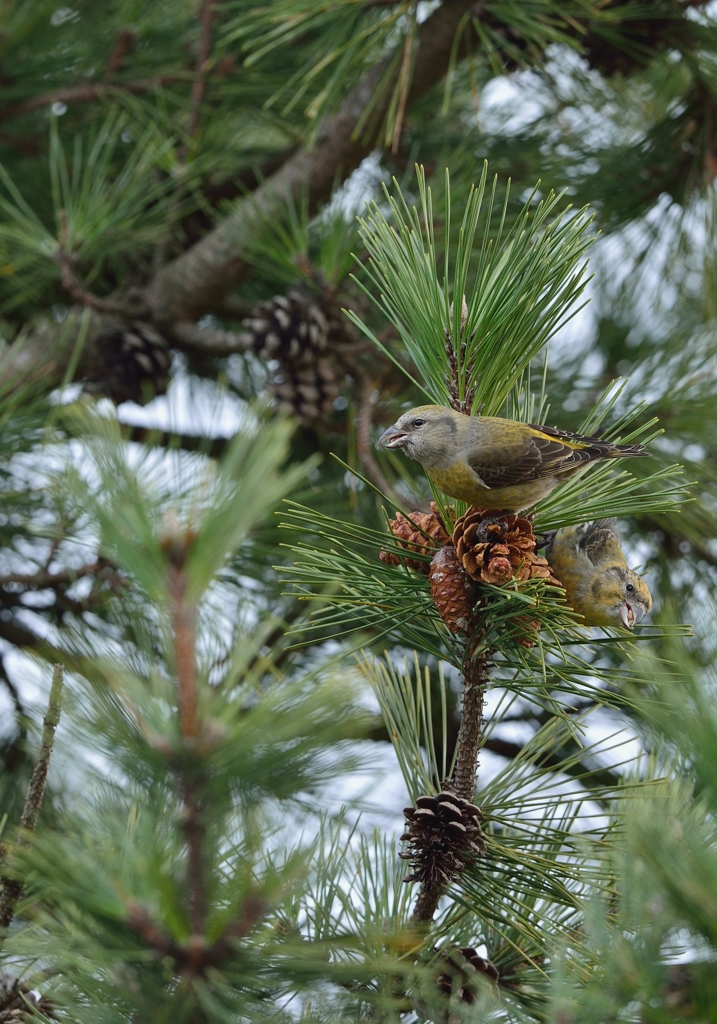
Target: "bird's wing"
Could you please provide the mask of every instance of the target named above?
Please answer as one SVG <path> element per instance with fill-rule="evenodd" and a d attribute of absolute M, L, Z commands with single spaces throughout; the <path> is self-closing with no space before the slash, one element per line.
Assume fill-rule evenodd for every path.
<path fill-rule="evenodd" d="M 609 559 L 613 560 L 617 558 L 620 562 L 625 563 L 620 544 L 620 537 L 616 518 L 606 518 L 598 519 L 579 528 L 582 534 L 578 542 L 578 547 L 595 566 Z"/>
<path fill-rule="evenodd" d="M 607 454 L 614 446 L 607 442 L 584 438 L 551 428 L 526 424 L 521 439 L 521 444 L 500 449 L 500 453 L 482 446 L 468 457 L 468 462 L 474 471 L 488 487 L 493 488 L 509 486 L 568 471 Z"/>

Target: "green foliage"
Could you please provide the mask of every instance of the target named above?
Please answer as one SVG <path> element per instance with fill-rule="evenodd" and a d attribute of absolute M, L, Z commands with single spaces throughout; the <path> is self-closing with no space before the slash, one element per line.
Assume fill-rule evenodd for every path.
<path fill-rule="evenodd" d="M 60 657 L 75 672 L 52 790 L 81 773 L 82 785 L 49 802 L 38 843 L 3 866 L 29 883 L 2 963 L 56 1000 L 56 1014 L 73 1021 L 387 1020 L 546 1021 L 563 1024 L 620 1019 L 705 1021 L 714 1017 L 714 681 L 704 667 L 714 657 L 715 501 L 714 19 L 705 5 L 485 0 L 477 18 L 468 3 L 445 80 L 413 103 L 414 49 L 434 5 L 231 1 L 214 7 L 210 56 L 199 66 L 200 10 L 184 0 L 58 4 L 41 1 L 0 6 L 2 185 L 0 189 L 0 272 L 5 338 L 23 337 L 36 313 L 52 331 L 70 300 L 58 264 L 101 297 L 140 293 L 163 264 L 201 239 L 320 129 L 368 68 L 377 69 L 355 139 L 373 136 L 385 145 L 351 185 L 374 201 L 358 228 L 346 217 L 352 188 L 311 209 L 299 192 L 241 243 L 251 265 L 234 310 L 299 282 L 339 299 L 380 350 L 355 397 L 353 368 L 339 373 L 350 407 L 293 435 L 252 406 L 220 464 L 204 455 L 131 442 L 110 416 L 63 408 L 36 381 L 20 389 L 0 371 L 0 636 L 13 679 L 25 683 L 18 645 Z M 653 459 L 599 466 L 558 489 L 536 509 L 536 530 L 619 514 L 630 564 L 643 563 L 656 599 L 655 625 L 586 635 L 557 592 L 541 583 L 480 589 L 480 640 L 491 653 L 479 785 L 489 852 L 453 885 L 426 934 L 407 928 L 414 902 L 390 827 L 364 832 L 355 807 L 338 812 L 344 772 L 375 760 L 373 743 L 392 740 L 410 799 L 443 785 L 454 753 L 466 646 L 439 619 L 427 583 L 386 530 L 381 508 L 425 508 L 424 475 L 395 453 L 375 456 L 393 491 L 369 471 L 366 393 L 376 431 L 423 398 L 649 445 Z M 499 992 L 483 985 L 473 1005 L 439 999 L 435 981 L 445 946 L 480 946 L 500 970 Z M 25 716 L 4 747 L 3 842 L 14 843 L 19 777 L 34 756 L 34 732 Z M 193 819 L 187 783 L 201 802 L 207 893 L 205 926 L 197 925 L 187 826 Z M 230 392 L 253 399 L 260 384 L 234 360 L 190 353 L 190 377 L 231 376 Z M 635 765 L 618 738 L 594 742 L 623 723 L 655 754 Z M 198 739 L 187 738 L 186 665 L 196 668 Z M 186 959 L 225 936 L 214 963 L 193 975 Z M 346 283 L 354 253 L 371 309 L 355 300 Z M 181 610 L 193 624 L 192 657 L 179 645 Z M 372 684 L 382 720 L 364 710 L 365 680 Z M 77 575 L 99 552 L 108 560 L 95 578 Z M 79 356 L 73 314 L 60 333 Z M 237 322 L 218 302 L 213 327 Z M 289 490 L 295 498 L 281 517 L 270 516 Z M 404 560 L 398 567 L 379 561 L 382 549 Z M 485 160 L 511 187 L 488 180 Z M 46 590 L 44 572 L 68 579 Z M 588 246 L 593 223 L 607 236 Z M 363 646 L 358 669 L 347 653 Z M 86 747 L 94 765 L 76 765 Z"/>
<path fill-rule="evenodd" d="M 420 211 L 408 205 L 397 185 L 398 200 L 386 194 L 395 229 L 376 204 L 362 224 L 361 236 L 372 261 L 365 270 L 377 294 L 373 299 L 396 329 L 423 381 L 422 389 L 435 404 L 449 404 L 448 381 L 455 379 L 458 401 L 465 402 L 474 414 L 481 406 L 489 416 L 497 413 L 526 367 L 553 334 L 575 311 L 575 304 L 584 286 L 585 252 L 590 240 L 585 233 L 589 222 L 583 212 L 571 218 L 557 212 L 560 197 L 552 195 L 535 207 L 529 199 L 516 223 L 503 234 L 503 216 L 494 237 L 491 233 L 497 186 L 495 179 L 484 211 L 483 207 L 488 171 L 486 164 L 478 186 L 470 187 L 454 256 L 446 243 L 442 259 L 436 241 L 431 191 L 422 168 L 417 169 Z M 451 200 L 449 179 L 446 173 L 444 204 L 446 239 L 450 238 Z M 375 335 L 354 315 L 353 320 L 385 351 Z M 468 314 L 462 314 L 461 300 L 465 296 Z M 448 336 L 453 352 L 445 345 Z"/>
<path fill-rule="evenodd" d="M 85 441 L 98 477 L 90 511 L 100 531 L 102 548 L 112 555 L 149 624 L 138 622 L 132 638 L 138 655 L 128 661 L 122 648 L 86 656 L 74 722 L 75 741 L 101 755 L 103 767 L 82 804 L 58 832 L 46 830 L 29 849 L 18 849 L 10 868 L 28 878 L 24 911 L 30 922 L 7 946 L 20 964 L 42 959 L 56 979 L 51 995 L 73 1021 L 121 1021 L 137 1015 L 150 1020 L 169 1012 L 174 1019 L 226 1020 L 228 1014 L 263 1020 L 270 999 L 278 1010 L 282 1001 L 315 985 L 335 985 L 333 1002 L 377 1002 L 375 978 L 402 970 L 376 938 L 371 921 L 364 922 L 364 932 L 316 930 L 305 935 L 280 923 L 311 886 L 328 885 L 327 868 L 315 860 L 317 848 L 337 842 L 340 819 L 316 837 L 307 834 L 289 851 L 282 835 L 282 819 L 304 811 L 339 771 L 350 770 L 356 759 L 341 741 L 360 735 L 368 722 L 346 681 L 327 662 L 290 678 L 270 678 L 268 658 L 260 674 L 252 672 L 266 639 L 262 627 L 235 633 L 231 660 L 216 662 L 196 642 L 196 628 L 222 567 L 285 489 L 298 482 L 302 469 L 282 470 L 288 442 L 288 424 L 246 425 L 214 473 L 200 475 L 171 520 L 158 514 L 158 496 L 140 467 L 130 465 L 116 422 L 84 412 Z M 342 996 L 342 982 L 371 981 L 357 997 Z M 87 485 L 76 476 L 74 485 L 87 500 Z M 147 643 L 153 618 L 157 639 Z M 330 908 L 334 892 L 324 895 Z"/>
<path fill-rule="evenodd" d="M 671 1019 L 708 1020 L 714 1015 L 717 999 L 712 968 L 715 943 L 714 917 L 711 912 L 717 891 L 717 864 L 714 857 L 715 753 L 714 677 L 697 671 L 684 648 L 675 642 L 669 645 L 670 666 L 645 651 L 640 658 L 653 677 L 653 688 L 639 697 L 642 727 L 656 753 L 653 771 L 664 775 L 652 794 L 634 802 L 626 815 L 624 834 L 609 855 L 618 885 L 612 894 L 594 895 L 585 918 L 585 939 L 594 951 L 598 968 L 586 986 L 576 986 L 568 975 L 559 972 L 550 1019 L 597 1022 L 640 1009 L 641 1019 L 654 1024 Z"/>
<path fill-rule="evenodd" d="M 87 141 L 75 136 L 72 160 L 68 160 L 62 145 L 56 119 L 51 120 L 49 159 L 49 180 L 55 225 L 50 226 L 40 218 L 6 169 L 0 164 L 0 207 L 6 218 L 0 225 L 0 252 L 4 261 L 5 299 L 1 307 L 8 312 L 34 295 L 59 275 L 59 261 L 63 256 L 74 264 L 79 260 L 90 282 L 99 274 L 103 263 L 117 251 L 128 259 L 149 247 L 166 218 L 166 199 L 169 187 L 166 171 L 172 140 L 160 140 L 153 128 L 148 129 L 130 148 L 125 159 L 117 160 L 122 147 L 132 141 L 127 118 L 114 110 Z"/>
<path fill-rule="evenodd" d="M 355 259 L 353 253 L 358 239 L 356 226 L 343 209 L 327 209 L 318 217 L 310 217 L 308 198 L 305 192 L 298 202 L 291 197 L 287 200 L 283 217 L 267 219 L 261 232 L 251 246 L 251 256 L 258 273 L 274 284 L 278 281 L 287 286 L 299 280 L 312 287 L 336 289 L 347 277 Z"/>

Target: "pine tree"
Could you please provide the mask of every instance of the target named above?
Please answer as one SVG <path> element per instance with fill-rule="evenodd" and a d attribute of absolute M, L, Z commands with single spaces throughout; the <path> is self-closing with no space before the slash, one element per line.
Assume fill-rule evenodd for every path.
<path fill-rule="evenodd" d="M 63 665 L 104 701 L 108 660 L 135 679 L 174 679 L 159 560 L 154 585 L 107 538 L 130 507 L 145 545 L 164 535 L 148 503 L 195 523 L 184 504 L 231 443 L 211 429 L 109 428 L 93 418 L 99 460 L 127 490 L 107 511 L 68 455 L 90 451 L 87 417 L 59 414 L 76 381 L 90 398 L 149 403 L 174 383 L 209 384 L 255 424 L 257 396 L 298 421 L 287 458 L 297 466 L 320 453 L 285 520 L 293 535 L 258 513 L 248 544 L 226 539 L 202 624 L 207 686 L 227 671 L 236 623 L 266 623 L 266 644 L 251 671 L 261 684 L 310 685 L 329 640 L 344 674 L 354 672 L 351 650 L 363 647 L 360 679 L 372 681 L 383 716 L 369 731 L 375 742 L 393 738 L 412 802 L 402 868 L 392 837 L 358 838 L 328 814 L 315 849 L 301 852 L 310 882 L 291 890 L 292 908 L 266 912 L 251 939 L 260 961 L 271 948 L 257 932 L 271 919 L 285 939 L 351 936 L 330 963 L 376 958 L 362 977 L 326 973 L 323 952 L 299 980 L 295 961 L 267 987 L 269 1006 L 290 990 L 307 1016 L 443 1014 L 448 992 L 463 1014 L 579 1019 L 599 990 L 585 979 L 623 970 L 613 905 L 600 894 L 637 883 L 618 835 L 638 836 L 652 805 L 639 799 L 652 776 L 673 776 L 675 816 L 683 819 L 692 778 L 677 757 L 654 758 L 631 790 L 619 755 L 592 748 L 587 715 L 605 708 L 645 742 L 693 752 L 695 740 L 655 717 L 653 681 L 697 678 L 713 658 L 714 578 L 714 20 L 708 4 L 675 0 L 591 2 L 296 3 L 76 4 L 10 2 L 3 7 L 0 48 L 0 300 L 5 350 L 0 375 L 2 695 L 15 720 L 2 735 L 4 836 L 14 837 L 37 748 L 20 651 Z M 427 392 L 436 400 L 620 436 L 651 437 L 653 413 L 666 434 L 653 438 L 638 481 L 593 472 L 590 495 L 571 485 L 540 506 L 534 530 L 616 513 L 633 560 L 649 567 L 658 625 L 643 631 L 657 662 L 612 637 L 585 639 L 542 570 L 529 526 L 511 524 L 507 557 L 466 577 L 472 553 L 447 544 L 464 509 L 428 491 L 417 466 L 374 452 L 376 433 Z M 112 845 L 121 794 L 70 812 L 63 804 L 61 756 L 43 805 L 37 842 L 8 862 L 26 886 L 9 941 L 9 979 L 28 969 L 59 1014 L 152 1014 L 165 1000 L 173 968 L 133 1012 L 112 973 L 118 935 L 106 921 L 79 954 L 109 973 L 87 993 L 61 945 L 57 923 L 98 907 L 55 873 L 56 813 L 79 845 L 100 826 L 101 874 L 113 879 Z M 146 792 L 178 792 L 178 769 L 147 754 L 125 756 L 130 734 L 94 708 L 97 743 L 144 807 Z M 668 996 L 658 941 L 605 1004 L 604 1015 Z M 447 845 L 443 867 L 453 879 L 430 887 L 424 861 L 446 832 L 421 826 L 432 815 L 475 846 Z M 464 806 L 476 744 L 502 766 L 480 797 L 482 819 Z M 468 245 L 485 157 L 500 183 L 495 204 Z M 550 334 L 589 296 L 570 338 L 541 363 Z M 659 882 L 662 936 L 681 925 L 678 902 Z M 56 987 L 31 965 L 39 941 L 68 982 Z M 469 305 L 468 357 L 446 351 L 446 334 L 460 339 L 463 293 Z M 173 869 L 182 877 L 185 836 L 167 810 Z M 120 938 L 154 963 L 159 950 L 121 920 Z M 124 455 L 171 485 L 150 500 L 141 471 L 133 479 Z M 655 844 L 646 870 L 666 880 L 674 852 Z M 490 274 L 511 319 L 506 326 L 482 300 Z M 406 934 L 415 886 L 425 891 L 420 916 L 437 922 Z M 484 722 L 460 709 L 464 685 L 478 706 L 485 688 L 491 700 Z M 684 464 L 693 500 L 675 505 L 674 462 Z M 236 806 L 218 802 L 213 826 L 228 835 Z M 529 553 L 533 578 L 500 585 Z M 670 636 L 679 622 L 695 623 L 685 651 Z M 636 936 L 646 923 L 626 902 L 619 911 Z M 697 807 L 688 827 L 708 829 L 709 803 Z M 60 730 L 84 728 L 71 699 Z M 688 921 L 695 944 L 712 940 L 695 916 Z M 165 932 L 180 948 L 187 938 L 173 919 Z M 413 226 L 416 248 L 386 225 Z M 449 218 L 444 168 L 451 170 L 454 214 Z M 324 608 L 305 623 L 306 596 Z M 700 1020 L 700 1001 L 674 1010 Z M 563 989 L 550 990 L 564 953 Z M 466 790 L 444 791 L 458 772 Z M 258 802 L 275 810 L 271 785 Z M 603 814 L 593 834 L 584 813 Z M 591 280 L 578 272 L 589 251 Z M 701 874 L 705 902 L 714 888 Z"/>

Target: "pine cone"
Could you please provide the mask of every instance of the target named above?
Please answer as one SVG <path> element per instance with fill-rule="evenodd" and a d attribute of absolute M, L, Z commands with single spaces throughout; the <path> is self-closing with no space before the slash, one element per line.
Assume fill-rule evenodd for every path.
<path fill-rule="evenodd" d="M 298 417 L 301 422 L 308 423 L 332 411 L 334 401 L 339 395 L 338 376 L 340 372 L 334 357 L 333 332 L 333 316 L 327 317 L 317 297 L 306 289 L 293 287 L 286 292 L 258 305 L 251 316 L 242 323 L 253 335 L 252 349 L 266 364 L 277 363 L 277 369 L 269 385 L 277 400 L 280 408 Z"/>
<path fill-rule="evenodd" d="M 399 513 L 395 519 L 389 521 L 389 527 L 392 533 L 398 540 L 400 546 L 408 551 L 428 556 L 433 555 L 435 549 L 450 543 L 450 537 L 444 526 L 435 503 L 431 502 L 432 513 L 411 512 L 407 518 Z M 427 559 L 417 559 L 403 558 L 391 552 L 381 551 L 379 557 L 385 564 L 397 566 L 403 563 L 412 569 L 425 575 L 429 575 L 431 562 Z"/>
<path fill-rule="evenodd" d="M 170 352 L 168 343 L 151 325 L 138 321 L 118 323 L 100 332 L 93 347 L 93 353 L 85 369 L 85 380 L 92 390 L 100 392 L 117 404 L 127 401 L 143 404 L 157 395 L 165 393 L 169 382 Z"/>
<path fill-rule="evenodd" d="M 475 603 L 475 598 L 472 592 L 472 585 L 458 559 L 456 549 L 449 545 L 442 548 L 434 555 L 429 568 L 429 579 L 432 597 L 441 617 L 453 634 L 466 634 L 469 630 Z"/>
<path fill-rule="evenodd" d="M 0 1024 L 15 1024 L 28 1019 L 31 1007 L 50 1018 L 55 1019 L 52 1003 L 43 997 L 39 997 L 23 983 L 17 979 L 6 976 L 0 976 Z"/>
<path fill-rule="evenodd" d="M 553 585 L 560 586 L 559 582 L 552 574 L 546 558 L 535 554 L 537 539 L 533 533 L 530 522 L 511 513 L 497 515 L 489 510 L 481 510 L 473 506 L 454 524 L 453 541 L 458 557 L 468 575 L 476 581 L 501 586 L 515 579 L 522 582 L 535 577 L 546 579 Z"/>
<path fill-rule="evenodd" d="M 497 968 L 488 960 L 480 956 L 473 947 L 456 948 L 438 951 L 442 962 L 437 980 L 438 987 L 448 997 L 453 995 L 465 1003 L 471 1004 L 475 1002 L 478 986 L 476 982 L 479 975 L 486 976 L 492 983 L 497 983 L 500 977 Z"/>
<path fill-rule="evenodd" d="M 402 859 L 411 861 L 411 873 L 403 879 L 407 882 L 419 882 L 431 885 L 445 885 L 460 874 L 464 867 L 485 852 L 485 841 L 479 822 L 481 810 L 468 801 L 447 792 L 442 792 L 436 796 L 422 796 L 417 799 L 415 808 L 409 807 L 403 810 L 408 823 L 406 832 L 400 838 L 408 844 L 408 850 L 399 854 Z"/>

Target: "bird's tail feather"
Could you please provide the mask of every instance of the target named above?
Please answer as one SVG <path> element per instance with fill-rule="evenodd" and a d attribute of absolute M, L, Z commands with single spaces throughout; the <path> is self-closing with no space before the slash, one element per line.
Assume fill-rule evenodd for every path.
<path fill-rule="evenodd" d="M 611 458 L 626 457 L 643 457 L 651 455 L 646 450 L 644 445 L 640 444 L 628 445 L 618 445 L 613 446 L 607 457 Z"/>

